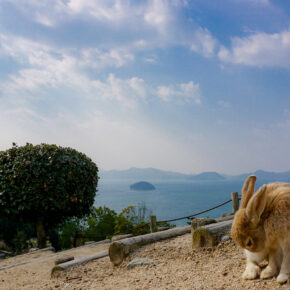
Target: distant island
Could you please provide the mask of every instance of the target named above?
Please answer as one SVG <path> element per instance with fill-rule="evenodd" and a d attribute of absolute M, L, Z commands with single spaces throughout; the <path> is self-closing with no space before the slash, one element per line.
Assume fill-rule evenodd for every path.
<path fill-rule="evenodd" d="M 214 181 L 223 180 L 227 179 L 223 176 L 215 172 L 206 172 L 199 174 L 189 177 L 190 180 L 205 181 Z"/>
<path fill-rule="evenodd" d="M 131 190 L 140 191 L 149 191 L 157 189 L 150 183 L 145 181 L 141 181 L 136 183 L 135 183 L 131 185 L 130 184 L 130 188 Z"/>

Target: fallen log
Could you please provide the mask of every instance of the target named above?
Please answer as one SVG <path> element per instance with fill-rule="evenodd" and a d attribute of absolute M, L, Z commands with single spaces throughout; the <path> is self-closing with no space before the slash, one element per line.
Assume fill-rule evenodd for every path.
<path fill-rule="evenodd" d="M 213 224 L 207 225 L 201 227 L 197 227 L 196 223 L 192 223 L 191 231 L 192 233 L 192 248 L 194 249 L 202 247 L 212 247 L 218 244 L 221 240 L 222 236 L 230 232 L 232 224 L 232 220 L 229 220 L 225 221 Z"/>
<path fill-rule="evenodd" d="M 55 252 L 55 248 L 53 247 L 46 247 L 48 248 L 44 248 L 40 249 L 36 248 L 32 251 L 29 252 L 23 255 L 29 255 L 37 253 L 49 251 L 51 252 Z"/>
<path fill-rule="evenodd" d="M 128 254 L 138 248 L 144 245 L 155 242 L 161 240 L 167 239 L 188 233 L 190 233 L 190 226 L 185 226 L 181 227 L 178 227 L 160 232 L 152 233 L 129 238 L 111 243 L 109 249 L 109 253 L 110 261 L 115 265 L 119 265 Z"/>
<path fill-rule="evenodd" d="M 100 252 L 92 256 L 87 257 L 74 260 L 54 266 L 51 272 L 51 276 L 53 276 L 56 272 L 61 271 L 63 271 L 71 267 L 79 265 L 90 261 L 108 256 L 108 250 L 106 250 L 101 252 Z"/>
<path fill-rule="evenodd" d="M 134 236 L 131 234 L 125 234 L 123 235 L 117 235 L 112 237 L 111 241 L 113 242 L 124 239 L 129 238 Z"/>
<path fill-rule="evenodd" d="M 74 257 L 72 256 L 62 256 L 58 258 L 55 260 L 55 265 L 63 264 L 64 263 L 74 260 Z"/>

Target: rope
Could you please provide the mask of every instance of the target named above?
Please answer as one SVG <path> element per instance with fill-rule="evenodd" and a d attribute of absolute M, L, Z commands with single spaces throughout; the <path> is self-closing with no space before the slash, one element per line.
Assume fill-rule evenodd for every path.
<path fill-rule="evenodd" d="M 233 200 L 229 200 L 227 201 L 222 203 L 209 209 L 196 213 L 192 215 L 187 216 L 179 218 L 172 219 L 170 220 L 159 221 L 156 223 L 162 223 L 171 222 L 184 219 L 188 219 L 192 217 L 194 217 L 201 214 L 205 213 L 222 206 L 232 201 Z"/>

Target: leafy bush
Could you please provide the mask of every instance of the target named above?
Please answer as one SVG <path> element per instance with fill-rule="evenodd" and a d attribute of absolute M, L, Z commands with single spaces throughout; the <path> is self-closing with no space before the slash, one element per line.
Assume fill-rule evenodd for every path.
<path fill-rule="evenodd" d="M 89 213 L 93 204 L 98 182 L 98 168 L 87 156 L 73 149 L 44 144 L 34 146 L 30 144 L 20 147 L 14 144 L 12 148 L 6 151 L 0 153 L 0 215 L 13 216 L 36 225 L 38 241 L 38 247 L 45 247 L 46 241 L 46 235 L 45 230 L 58 224 L 68 217 L 81 217 Z"/>
<path fill-rule="evenodd" d="M 118 216 L 116 220 L 115 233 L 119 234 L 123 234 L 132 233 L 135 235 L 145 234 L 149 232 L 149 225 L 147 224 L 149 219 L 149 215 L 151 215 L 151 211 L 147 209 L 145 202 L 143 201 L 137 205 L 137 207 L 133 206 L 129 206 L 123 209 L 121 213 Z"/>
<path fill-rule="evenodd" d="M 93 209 L 91 215 L 88 217 L 87 222 L 87 228 L 85 231 L 85 236 L 86 236 L 88 240 L 99 241 L 107 237 L 113 236 L 115 227 L 117 215 L 115 211 L 113 210 L 108 209 L 110 208 L 103 206 L 105 207 L 101 207 L 95 208 Z"/>
<path fill-rule="evenodd" d="M 6 217 L 0 217 L 0 241 L 4 241 L 5 245 L 7 245 L 12 252 L 21 252 L 25 249 L 32 247 L 32 243 L 29 241 L 32 236 L 35 236 L 35 229 L 31 224 L 23 223 L 19 223 L 18 221 L 10 219 Z"/>

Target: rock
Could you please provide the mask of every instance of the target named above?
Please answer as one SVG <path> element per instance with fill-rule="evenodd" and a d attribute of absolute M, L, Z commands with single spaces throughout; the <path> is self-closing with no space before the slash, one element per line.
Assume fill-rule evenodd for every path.
<path fill-rule="evenodd" d="M 39 250 L 39 248 L 33 248 L 29 249 L 29 252 L 34 252 Z"/>
<path fill-rule="evenodd" d="M 127 266 L 127 269 L 131 269 L 135 267 L 136 266 L 141 266 L 148 265 L 152 264 L 153 261 L 151 259 L 147 258 L 136 258 L 130 262 Z"/>
<path fill-rule="evenodd" d="M 55 265 L 57 265 L 70 261 L 74 260 L 74 257 L 72 256 L 64 256 L 57 258 L 55 261 Z"/>
<path fill-rule="evenodd" d="M 145 181 L 140 181 L 140 182 L 130 185 L 130 189 L 132 190 L 141 191 L 149 191 L 157 189 L 150 183 Z"/>
<path fill-rule="evenodd" d="M 225 242 L 231 239 L 230 238 L 228 235 L 225 235 L 221 237 L 221 242 Z"/>
<path fill-rule="evenodd" d="M 88 245 L 93 244 L 96 242 L 94 241 L 88 241 L 84 243 L 86 244 L 84 245 Z"/>

